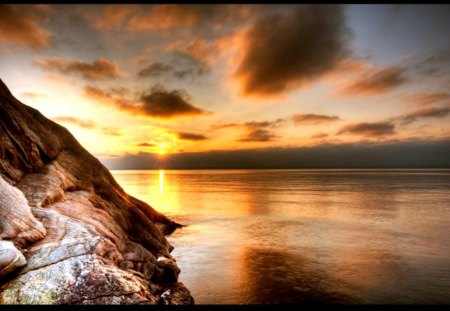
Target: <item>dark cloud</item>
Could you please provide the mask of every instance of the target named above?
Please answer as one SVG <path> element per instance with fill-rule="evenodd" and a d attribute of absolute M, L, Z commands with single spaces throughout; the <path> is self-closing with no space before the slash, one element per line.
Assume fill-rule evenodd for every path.
<path fill-rule="evenodd" d="M 319 139 L 328 137 L 330 135 L 326 133 L 318 133 L 311 136 L 311 138 L 315 139 Z"/>
<path fill-rule="evenodd" d="M 243 128 L 246 130 L 246 134 L 239 139 L 239 141 L 244 142 L 257 142 L 272 141 L 279 137 L 274 134 L 272 129 L 276 128 L 282 125 L 286 120 L 281 118 L 275 120 L 271 121 L 251 121 L 243 123 L 229 123 L 215 124 L 211 126 L 211 129 L 236 128 Z"/>
<path fill-rule="evenodd" d="M 176 52 L 175 55 L 174 65 L 170 65 L 162 62 L 156 62 L 149 65 L 139 71 L 138 74 L 139 77 L 159 77 L 164 75 L 167 76 L 171 73 L 176 79 L 184 80 L 189 78 L 194 79 L 203 75 L 209 71 L 208 66 L 180 52 Z"/>
<path fill-rule="evenodd" d="M 169 118 L 187 116 L 194 116 L 211 114 L 212 113 L 199 108 L 198 108 L 189 103 L 190 98 L 186 91 L 182 90 L 176 90 L 168 91 L 161 84 L 156 84 L 147 92 L 139 94 L 137 100 L 133 100 L 119 96 L 115 96 L 109 91 L 104 90 L 88 86 L 85 89 L 85 95 L 96 100 L 104 103 L 113 105 L 122 110 L 135 114 L 158 118 Z"/>
<path fill-rule="evenodd" d="M 281 118 L 271 121 L 251 121 L 243 123 L 223 123 L 213 124 L 210 129 L 218 129 L 236 127 L 257 128 L 274 128 L 279 126 L 285 122 L 285 119 Z"/>
<path fill-rule="evenodd" d="M 316 114 L 295 114 L 290 118 L 292 119 L 294 123 L 298 124 L 303 123 L 312 124 L 316 124 L 336 121 L 341 119 L 337 116 L 320 115 Z"/>
<path fill-rule="evenodd" d="M 342 127 L 337 134 L 351 134 L 358 135 L 366 137 L 374 137 L 394 134 L 395 125 L 389 122 L 385 122 L 369 123 L 363 122 L 365 123 L 350 124 Z"/>
<path fill-rule="evenodd" d="M 119 128 L 111 127 L 103 127 L 101 130 L 104 135 L 111 136 L 120 136 L 122 135 L 120 130 Z"/>
<path fill-rule="evenodd" d="M 375 95 L 387 92 L 403 84 L 408 81 L 408 80 L 405 74 L 405 69 L 395 66 L 384 68 L 382 69 L 372 70 L 363 74 L 363 75 L 356 78 L 356 81 L 345 87 L 340 91 L 340 95 L 347 95 L 351 96 L 356 95 Z"/>
<path fill-rule="evenodd" d="M 187 51 L 177 51 L 173 53 L 175 59 L 174 61 L 177 65 L 178 69 L 173 71 L 173 75 L 177 78 L 182 80 L 190 77 L 190 78 L 194 79 L 203 75 L 210 72 L 210 68 L 205 62 L 194 55 L 195 50 L 192 51 L 188 49 Z"/>
<path fill-rule="evenodd" d="M 434 76 L 439 75 L 446 72 L 449 73 L 450 61 L 450 49 L 445 51 L 439 51 L 418 60 L 412 65 L 411 64 L 411 69 L 417 73 L 423 76 Z"/>
<path fill-rule="evenodd" d="M 268 168 L 450 168 L 450 139 L 444 140 L 416 140 L 399 142 L 379 143 L 331 144 L 325 144 L 309 147 L 287 148 L 269 148 L 245 150 L 196 152 L 185 152 L 168 155 L 167 168 L 174 169 L 235 169 Z M 114 159 L 100 159 L 110 169 L 147 169 L 152 168 L 159 169 L 158 164 L 155 160 L 157 154 L 141 153 L 134 155 L 127 155 Z"/>
<path fill-rule="evenodd" d="M 345 24 L 345 19 L 341 7 L 330 5 L 304 5 L 290 8 L 284 12 L 278 12 L 261 18 L 253 25 L 245 35 L 242 45 L 242 57 L 235 75 L 241 83 L 241 90 L 244 95 L 276 95 L 284 93 L 308 83 L 335 68 L 341 60 L 348 55 L 347 42 L 349 31 Z"/>
<path fill-rule="evenodd" d="M 199 134 L 186 132 L 176 132 L 177 137 L 182 140 L 187 140 L 196 141 L 207 140 L 208 138 L 207 136 Z"/>
<path fill-rule="evenodd" d="M 49 48 L 51 45 L 50 41 L 52 34 L 40 26 L 40 22 L 41 16 L 46 7 L 40 6 L 15 6 L 3 4 L 0 4 L 0 40 L 4 42 L 8 42 L 12 44 L 27 48 L 36 49 Z"/>
<path fill-rule="evenodd" d="M 155 147 L 156 145 L 156 144 L 144 142 L 145 143 L 140 143 L 135 146 L 144 147 Z"/>
<path fill-rule="evenodd" d="M 402 123 L 407 124 L 416 121 L 417 119 L 424 118 L 443 118 L 450 114 L 450 107 L 446 107 L 434 108 L 430 108 L 420 109 L 407 114 L 399 118 L 404 122 Z"/>
<path fill-rule="evenodd" d="M 75 125 L 82 128 L 91 129 L 95 128 L 96 126 L 95 122 L 94 122 L 90 120 L 83 120 L 78 118 L 66 116 L 59 116 L 61 117 L 56 117 L 52 118 L 52 120 L 58 123 L 69 124 Z"/>
<path fill-rule="evenodd" d="M 142 95 L 140 99 L 143 104 L 141 107 L 141 111 L 150 116 L 165 118 L 168 118 L 178 116 L 191 116 L 207 114 L 209 113 L 189 103 L 189 95 L 183 90 L 178 90 L 168 91 L 158 85 L 153 87 L 149 93 Z"/>
<path fill-rule="evenodd" d="M 411 95 L 405 97 L 405 100 L 421 106 L 425 106 L 445 101 L 450 100 L 450 94 L 442 92 L 438 93 L 419 93 Z"/>
<path fill-rule="evenodd" d="M 271 141 L 275 140 L 278 136 L 277 136 L 270 131 L 265 129 L 257 128 L 253 128 L 249 129 L 245 136 L 241 137 L 239 141 L 244 142 L 264 142 Z"/>
<path fill-rule="evenodd" d="M 110 79 L 115 78 L 120 76 L 117 68 L 115 64 L 109 60 L 102 58 L 96 60 L 91 63 L 79 60 L 67 60 L 63 58 L 59 57 L 53 57 L 51 58 L 43 59 L 35 61 L 34 63 L 45 70 L 51 71 L 58 72 L 62 74 L 75 74 L 80 76 L 88 80 L 97 80 Z"/>
<path fill-rule="evenodd" d="M 157 77 L 168 72 L 172 70 L 172 66 L 160 62 L 156 62 L 147 66 L 139 71 L 138 76 L 141 77 L 149 77 L 149 76 L 153 77 Z"/>

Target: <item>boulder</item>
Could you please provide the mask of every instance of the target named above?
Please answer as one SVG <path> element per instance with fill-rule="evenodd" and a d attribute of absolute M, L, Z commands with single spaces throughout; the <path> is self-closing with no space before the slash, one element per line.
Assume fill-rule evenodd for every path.
<path fill-rule="evenodd" d="M 38 111 L 19 102 L 0 79 L 0 303 L 15 304 L 158 304 L 161 300 L 161 288 L 174 285 L 173 294 L 184 298 L 170 300 L 175 304 L 193 303 L 188 289 L 178 283 L 172 272 L 179 270 L 174 261 L 163 268 L 169 275 L 158 278 L 153 277 L 160 267 L 157 261 L 158 257 L 173 258 L 170 254 L 173 248 L 165 237 L 181 226 L 145 203 L 129 195 L 120 187 L 106 168 L 77 142 L 67 129 L 46 118 Z"/>

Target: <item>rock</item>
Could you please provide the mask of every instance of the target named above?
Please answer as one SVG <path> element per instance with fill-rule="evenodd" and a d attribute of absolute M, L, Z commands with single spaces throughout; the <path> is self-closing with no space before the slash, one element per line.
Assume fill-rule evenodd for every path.
<path fill-rule="evenodd" d="M 152 280 L 157 282 L 160 283 L 170 283 L 177 282 L 180 271 L 176 263 L 173 259 L 165 258 L 164 259 L 158 260 L 155 269 L 154 274 Z"/>
<path fill-rule="evenodd" d="M 194 304 L 194 299 L 186 288 L 183 283 L 179 282 L 173 284 L 168 287 L 164 288 L 163 292 L 160 296 L 159 304 L 168 305 L 189 305 Z"/>
<path fill-rule="evenodd" d="M 160 304 L 161 288 L 173 285 L 172 302 L 189 303 L 192 299 L 189 292 L 182 284 L 176 283 L 180 271 L 175 261 L 157 262 L 156 258 L 163 257 L 171 258 L 172 247 L 165 237 L 181 226 L 155 210 L 147 204 L 129 195 L 119 186 L 110 173 L 97 159 L 87 152 L 65 128 L 47 119 L 36 110 L 20 103 L 0 80 L 0 278 L 0 303 L 20 304 Z"/>
<path fill-rule="evenodd" d="M 37 241 L 45 237 L 46 231 L 42 224 L 36 220 L 32 213 L 24 194 L 22 192 L 5 181 L 0 174 L 0 209 L 1 213 L 0 224 L 0 239 L 10 239 L 24 246 L 28 243 Z"/>
<path fill-rule="evenodd" d="M 27 262 L 25 258 L 21 252 L 16 248 L 12 242 L 8 241 L 0 241 L 0 278 L 19 268 L 25 266 Z"/>

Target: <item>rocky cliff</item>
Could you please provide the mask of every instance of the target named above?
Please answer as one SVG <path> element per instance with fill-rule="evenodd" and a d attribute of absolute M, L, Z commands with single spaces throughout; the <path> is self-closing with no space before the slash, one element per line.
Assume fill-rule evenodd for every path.
<path fill-rule="evenodd" d="M 165 237 L 181 226 L 143 202 L 125 193 L 105 167 L 79 144 L 73 136 L 63 127 L 46 118 L 36 110 L 23 104 L 14 97 L 0 79 L 0 304 L 138 304 L 190 304 L 194 302 L 188 290 L 177 279 L 180 271 L 170 253 L 173 248 Z"/>

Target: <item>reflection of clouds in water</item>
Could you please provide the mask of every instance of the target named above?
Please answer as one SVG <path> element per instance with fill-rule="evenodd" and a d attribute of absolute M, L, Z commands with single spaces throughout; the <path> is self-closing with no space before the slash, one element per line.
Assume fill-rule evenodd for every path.
<path fill-rule="evenodd" d="M 242 289 L 246 303 L 256 304 L 273 303 L 358 303 L 359 301 L 351 295 L 352 289 L 342 282 L 335 279 L 324 270 L 315 262 L 309 260 L 308 258 L 297 253 L 278 251 L 272 249 L 246 248 L 243 251 L 239 259 L 241 263 L 241 270 L 244 275 L 244 285 Z M 339 282 L 340 286 L 336 286 Z"/>
<path fill-rule="evenodd" d="M 170 236 L 169 241 L 175 248 L 173 253 L 182 271 L 180 279 L 191 291 L 198 303 L 219 303 L 330 302 L 399 303 L 450 303 L 446 288 L 450 279 L 448 242 L 449 174 L 436 171 L 307 171 L 303 170 L 283 171 L 179 171 L 165 170 L 163 179 L 157 171 L 115 172 L 115 176 L 128 192 L 147 202 L 176 221 L 188 225 Z M 163 181 L 163 195 L 160 195 L 160 181 Z"/>

